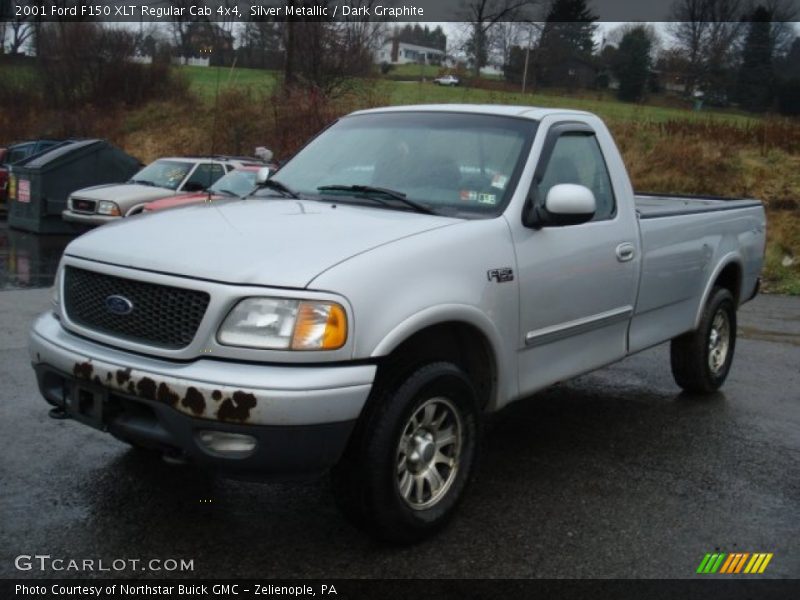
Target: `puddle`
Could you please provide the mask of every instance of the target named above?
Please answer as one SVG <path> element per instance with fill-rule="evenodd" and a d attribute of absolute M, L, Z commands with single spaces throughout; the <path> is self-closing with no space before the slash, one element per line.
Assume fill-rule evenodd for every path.
<path fill-rule="evenodd" d="M 10 229 L 5 221 L 0 221 L 0 290 L 7 290 L 49 287 L 53 285 L 56 270 L 65 247 L 76 236 L 68 235 L 37 235 L 32 233 Z"/>

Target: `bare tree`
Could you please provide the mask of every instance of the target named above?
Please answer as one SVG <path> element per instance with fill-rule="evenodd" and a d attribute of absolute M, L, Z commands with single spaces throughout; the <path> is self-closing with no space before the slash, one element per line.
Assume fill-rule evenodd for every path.
<path fill-rule="evenodd" d="M 330 95 L 342 90 L 351 77 L 369 75 L 376 49 L 383 42 L 386 27 L 381 23 L 357 18 L 334 22 L 313 17 L 306 19 L 289 17 L 286 23 L 286 60 L 284 74 L 284 83 L 288 87 L 300 84 Z M 371 9 L 378 0 L 356 0 L 350 3 L 351 7 L 365 7 Z M 301 0 L 294 0 L 294 6 L 302 5 Z"/>
<path fill-rule="evenodd" d="M 479 76 L 481 67 L 485 65 L 488 55 L 490 34 L 500 22 L 508 21 L 525 20 L 528 9 L 538 4 L 538 0 L 466 0 L 464 11 L 465 20 L 469 23 L 470 33 L 465 49 L 472 61 L 475 77 Z"/>
<path fill-rule="evenodd" d="M 686 86 L 687 94 L 702 86 L 707 93 L 720 93 L 724 91 L 737 52 L 731 51 L 739 46 L 744 29 L 741 22 L 744 12 L 744 2 L 740 0 L 676 0 L 672 6 L 672 16 L 673 22 L 669 25 L 668 30 L 675 44 L 683 53 L 687 61 Z"/>
<path fill-rule="evenodd" d="M 494 27 L 489 36 L 489 54 L 502 58 L 502 64 L 508 64 L 512 48 L 516 46 L 521 47 L 527 47 L 531 48 L 541 34 L 542 24 L 528 21 L 501 21 Z"/>
<path fill-rule="evenodd" d="M 2 22 L 3 30 L 3 44 L 0 44 L 0 52 L 3 48 L 7 48 L 8 54 L 17 54 L 22 52 L 28 42 L 32 40 L 34 33 L 33 23 L 30 17 L 18 17 L 10 14 L 10 20 Z"/>
<path fill-rule="evenodd" d="M 206 21 L 205 17 L 194 17 L 189 14 L 190 7 L 198 3 L 193 0 L 170 0 L 170 4 L 176 8 L 182 9 L 179 16 L 174 16 L 170 22 L 170 26 L 174 45 L 177 50 L 179 55 L 184 63 L 188 62 L 188 58 L 195 54 L 198 48 L 193 48 L 192 41 L 192 35 L 194 23 Z"/>

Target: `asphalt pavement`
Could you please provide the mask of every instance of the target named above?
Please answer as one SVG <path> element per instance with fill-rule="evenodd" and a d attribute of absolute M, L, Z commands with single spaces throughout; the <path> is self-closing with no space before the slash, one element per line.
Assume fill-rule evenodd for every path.
<path fill-rule="evenodd" d="M 259 484 L 215 478 L 189 467 L 176 467 L 140 454 L 106 435 L 70 421 L 53 421 L 37 391 L 26 348 L 29 323 L 50 302 L 48 289 L 0 291 L 0 577 L 115 576 L 158 577 L 166 573 L 149 571 L 95 572 L 16 570 L 16 556 L 42 554 L 69 560 L 190 559 L 195 569 L 169 576 L 286 578 L 405 577 L 622 577 L 691 578 L 708 552 L 767 552 L 775 554 L 763 577 L 800 577 L 800 298 L 761 295 L 740 312 L 740 336 L 732 372 L 722 391 L 708 398 L 682 395 L 670 376 L 668 347 L 664 344 L 597 372 L 563 383 L 515 404 L 493 418 L 487 430 L 484 459 L 471 489 L 451 525 L 435 538 L 410 548 L 380 545 L 351 527 L 337 512 L 327 480 L 297 484 Z"/>

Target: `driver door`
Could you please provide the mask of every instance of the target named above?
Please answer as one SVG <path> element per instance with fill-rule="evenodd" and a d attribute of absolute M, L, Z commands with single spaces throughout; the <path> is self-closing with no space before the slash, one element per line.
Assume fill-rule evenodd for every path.
<path fill-rule="evenodd" d="M 618 210 L 615 191 L 601 145 L 593 129 L 585 123 L 556 123 L 548 131 L 529 194 L 530 202 L 543 205 L 550 187 L 564 183 L 584 185 L 594 193 L 597 207 L 593 220 L 582 224 L 533 228 L 523 226 L 516 228 L 515 238 L 520 276 L 520 312 L 519 365 L 520 391 L 523 395 L 582 372 L 588 371 L 623 357 L 627 351 L 627 331 L 635 299 L 638 266 L 635 212 Z"/>

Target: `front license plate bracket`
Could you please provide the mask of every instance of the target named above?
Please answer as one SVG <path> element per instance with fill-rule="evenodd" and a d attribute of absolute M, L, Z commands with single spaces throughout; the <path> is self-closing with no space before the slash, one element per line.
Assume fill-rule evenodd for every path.
<path fill-rule="evenodd" d="M 100 430 L 105 430 L 105 425 L 103 419 L 104 408 L 107 400 L 107 391 L 101 387 L 86 386 L 78 384 L 72 386 L 71 392 L 67 399 L 67 410 L 72 418 L 85 424 Z"/>

